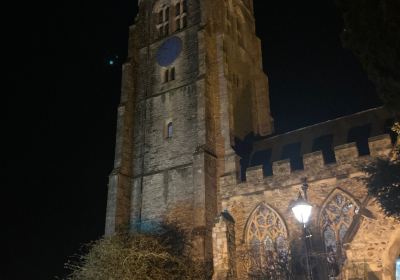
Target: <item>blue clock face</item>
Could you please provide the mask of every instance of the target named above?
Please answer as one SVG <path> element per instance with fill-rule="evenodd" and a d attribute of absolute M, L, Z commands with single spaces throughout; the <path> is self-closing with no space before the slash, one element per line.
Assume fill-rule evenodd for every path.
<path fill-rule="evenodd" d="M 157 63 L 161 66 L 165 67 L 173 63 L 179 55 L 182 50 L 182 41 L 180 38 L 176 37 L 172 37 L 165 41 L 159 48 L 157 52 L 156 57 Z"/>

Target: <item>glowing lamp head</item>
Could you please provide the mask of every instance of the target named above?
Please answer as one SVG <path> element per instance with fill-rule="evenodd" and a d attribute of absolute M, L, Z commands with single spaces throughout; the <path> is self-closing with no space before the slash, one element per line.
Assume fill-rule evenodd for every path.
<path fill-rule="evenodd" d="M 309 221 L 310 215 L 311 217 L 312 206 L 303 199 L 301 198 L 299 198 L 296 202 L 292 208 L 292 210 L 296 219 L 301 223 L 305 224 Z"/>

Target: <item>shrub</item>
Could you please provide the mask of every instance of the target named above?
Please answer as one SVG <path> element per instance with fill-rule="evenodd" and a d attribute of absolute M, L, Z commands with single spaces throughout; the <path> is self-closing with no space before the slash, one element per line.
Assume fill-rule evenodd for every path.
<path fill-rule="evenodd" d="M 110 237 L 106 237 L 85 246 L 87 252 L 77 256 L 65 265 L 72 272 L 67 276 L 66 280 L 117 280 L 166 279 L 170 280 L 179 279 L 206 279 L 203 275 L 200 264 L 195 264 L 189 257 L 184 254 L 184 246 L 185 242 L 179 233 L 172 231 L 168 231 L 161 234 L 118 234 Z"/>

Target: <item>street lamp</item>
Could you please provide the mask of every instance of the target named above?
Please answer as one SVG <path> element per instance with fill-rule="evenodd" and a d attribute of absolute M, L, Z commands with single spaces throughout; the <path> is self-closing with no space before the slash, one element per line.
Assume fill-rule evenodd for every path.
<path fill-rule="evenodd" d="M 301 194 L 299 197 L 292 208 L 292 210 L 296 219 L 306 227 L 306 223 L 308 222 L 311 215 L 312 207 L 308 202 L 301 197 Z"/>
<path fill-rule="evenodd" d="M 308 251 L 309 250 L 308 245 L 307 238 L 311 238 L 311 235 L 307 235 L 307 230 L 306 225 L 308 222 L 310 218 L 312 210 L 312 205 L 310 205 L 307 201 L 307 193 L 308 185 L 306 181 L 305 179 L 304 182 L 302 186 L 302 188 L 304 195 L 304 199 L 300 193 L 299 196 L 295 203 L 294 203 L 292 207 L 292 211 L 297 221 L 298 221 L 303 224 L 303 231 L 305 244 L 306 258 L 307 274 L 307 278 L 308 280 L 312 280 L 312 272 L 310 268 L 309 254 Z"/>

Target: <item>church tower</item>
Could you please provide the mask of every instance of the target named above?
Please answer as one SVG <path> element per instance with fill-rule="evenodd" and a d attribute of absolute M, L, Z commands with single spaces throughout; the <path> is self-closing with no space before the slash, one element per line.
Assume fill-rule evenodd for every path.
<path fill-rule="evenodd" d="M 121 100 L 119 104 L 114 169 L 110 175 L 106 219 L 106 235 L 128 228 L 132 231 L 150 231 L 162 223 L 176 223 L 190 233 L 194 246 L 195 257 L 208 262 L 212 260 L 212 242 L 211 233 L 215 218 L 222 209 L 219 200 L 219 178 L 225 174 L 239 173 L 238 158 L 233 149 L 235 139 L 242 139 L 251 132 L 263 136 L 273 133 L 273 123 L 269 108 L 268 80 L 262 69 L 260 40 L 256 36 L 252 0 L 139 0 L 139 11 L 134 25 L 130 27 L 128 57 L 123 69 Z"/>

